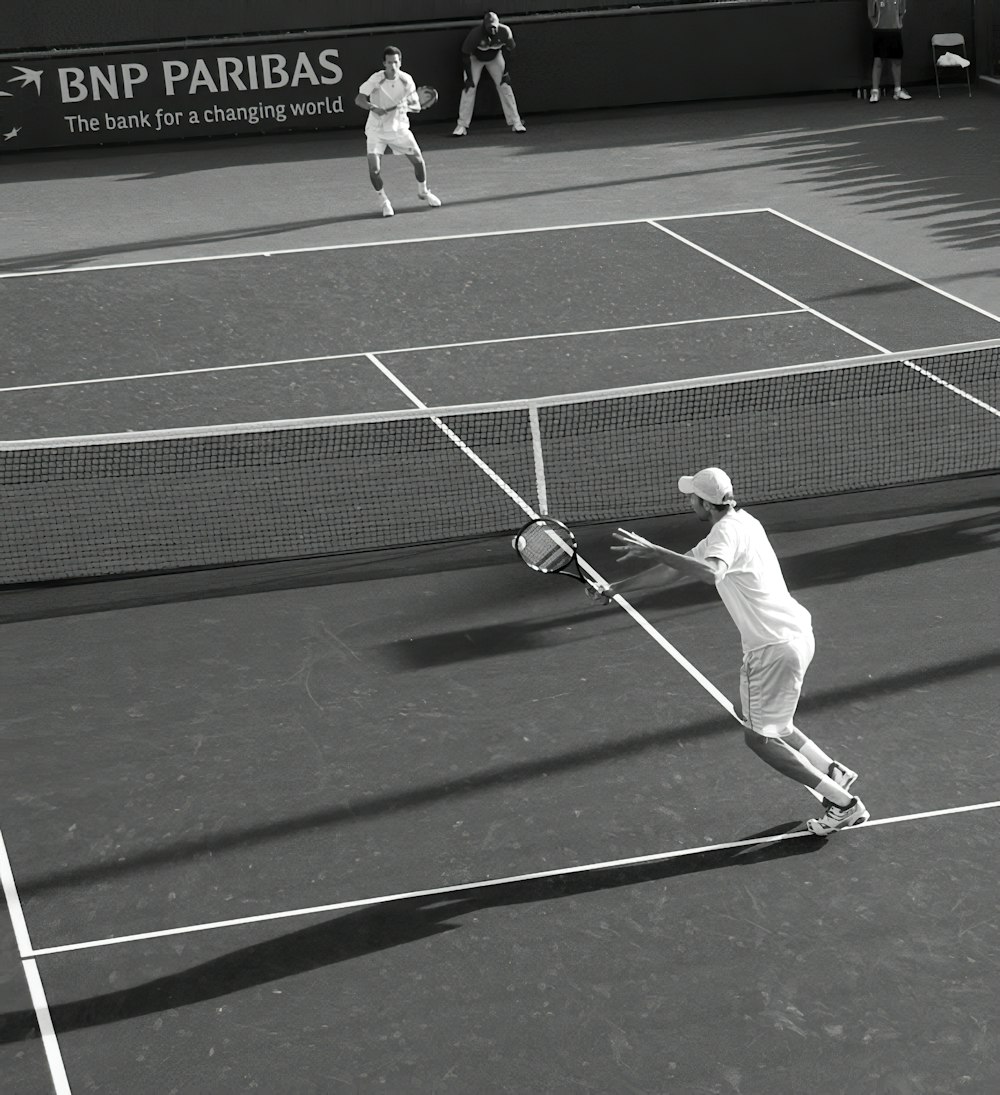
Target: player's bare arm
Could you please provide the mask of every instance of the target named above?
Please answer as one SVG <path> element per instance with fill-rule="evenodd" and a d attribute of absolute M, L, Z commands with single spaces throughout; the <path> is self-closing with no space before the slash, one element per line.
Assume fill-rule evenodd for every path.
<path fill-rule="evenodd" d="M 386 109 L 380 108 L 372 105 L 368 96 L 359 94 L 355 98 L 355 104 L 361 108 L 370 112 L 378 116 L 388 113 Z"/>
<path fill-rule="evenodd" d="M 618 543 L 612 546 L 612 550 L 617 556 L 619 562 L 639 561 L 667 567 L 682 575 L 714 586 L 725 565 L 719 559 L 711 558 L 702 561 L 653 543 L 635 533 L 625 530 L 618 530 L 613 534 Z"/>

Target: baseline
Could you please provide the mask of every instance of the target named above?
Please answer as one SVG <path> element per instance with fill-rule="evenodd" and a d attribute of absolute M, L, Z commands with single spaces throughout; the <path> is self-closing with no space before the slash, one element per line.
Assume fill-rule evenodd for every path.
<path fill-rule="evenodd" d="M 172 259 L 150 260 L 128 263 L 119 263 L 0 273 L 0 280 L 58 275 L 192 263 L 198 263 L 347 250 L 374 247 L 388 247 L 404 244 L 438 242 L 499 236 L 548 232 L 644 223 L 648 217 L 633 218 L 539 227 L 505 229 L 471 233 L 461 233 L 388 240 L 375 240 L 358 243 L 333 244 L 294 248 L 239 252 L 208 256 L 191 256 Z M 685 220 L 706 217 L 736 216 L 768 212 L 767 208 L 749 208 L 692 214 L 675 214 L 657 218 L 664 221 Z"/>
<path fill-rule="evenodd" d="M 355 899 L 304 908 L 178 927 L 37 949 L 29 955 L 34 958 L 187 934 L 359 908 L 383 905 L 416 899 L 442 896 L 542 880 L 649 864 L 726 850 L 762 846 L 803 837 L 820 840 L 807 831 L 794 830 L 790 832 L 602 862 L 583 864 L 422 890 Z M 866 829 L 1000 808 L 999 800 L 869 820 L 837 835 L 842 838 Z"/>

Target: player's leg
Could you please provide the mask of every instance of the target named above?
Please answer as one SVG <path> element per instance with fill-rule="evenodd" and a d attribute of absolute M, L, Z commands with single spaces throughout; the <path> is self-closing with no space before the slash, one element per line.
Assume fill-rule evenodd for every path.
<path fill-rule="evenodd" d="M 496 85 L 498 94 L 507 125 L 511 127 L 514 132 L 525 132 L 525 127 L 520 117 L 506 64 L 505 58 L 502 52 L 485 65 Z"/>
<path fill-rule="evenodd" d="M 883 33 L 877 30 L 873 30 L 872 35 L 873 56 L 871 89 L 869 97 L 870 102 L 879 102 L 883 65 L 884 41 Z"/>
<path fill-rule="evenodd" d="M 882 57 L 876 54 L 872 67 L 872 77 L 871 88 L 869 98 L 870 102 L 878 102 L 880 95 L 880 88 L 882 72 Z"/>
<path fill-rule="evenodd" d="M 419 146 L 411 133 L 399 134 L 400 140 L 398 146 L 394 141 L 393 150 L 404 154 L 411 163 L 413 167 L 418 186 L 418 197 L 432 207 L 437 207 L 441 205 L 440 199 L 429 190 L 427 183 L 427 171 L 426 164 Z"/>
<path fill-rule="evenodd" d="M 854 799 L 831 773 L 832 759 L 793 725 L 793 721 L 806 671 L 814 653 L 814 643 L 810 634 L 797 642 L 778 643 L 749 653 L 745 656 L 741 672 L 741 700 L 746 721 L 745 741 L 751 750 L 775 770 L 820 793 L 823 798 L 840 807 L 848 806 Z"/>
<path fill-rule="evenodd" d="M 894 87 L 894 99 L 898 100 L 911 98 L 910 94 L 903 89 L 901 85 L 901 72 L 902 58 L 893 58 L 891 61 L 891 69 Z"/>
<path fill-rule="evenodd" d="M 378 199 L 382 216 L 392 216 L 394 211 L 384 188 L 384 183 L 381 172 L 381 159 L 386 147 L 384 143 L 375 138 L 369 138 L 367 158 L 370 181 Z"/>
<path fill-rule="evenodd" d="M 848 806 L 854 797 L 806 759 L 804 755 L 789 744 L 784 737 L 777 734 L 762 734 L 747 727 L 744 731 L 745 742 L 754 753 L 773 769 L 802 785 L 815 790 L 825 798 L 842 807 Z"/>
<path fill-rule="evenodd" d="M 804 745 L 807 739 L 793 725 L 793 719 L 806 669 L 812 656 L 812 645 L 810 636 L 807 641 L 775 644 L 749 653 L 745 656 L 741 676 L 741 697 L 747 724 L 745 739 L 751 750 L 775 770 L 816 791 L 828 805 L 823 815 L 807 820 L 806 826 L 813 835 L 828 836 L 840 829 L 863 823 L 870 815 L 861 800 L 811 762 L 801 749 L 793 748 L 790 739 Z"/>
<path fill-rule="evenodd" d="M 458 120 L 452 135 L 457 136 L 465 136 L 472 121 L 478 84 L 484 65 L 482 61 L 475 57 L 463 58 L 464 77 L 463 88 L 460 98 Z"/>

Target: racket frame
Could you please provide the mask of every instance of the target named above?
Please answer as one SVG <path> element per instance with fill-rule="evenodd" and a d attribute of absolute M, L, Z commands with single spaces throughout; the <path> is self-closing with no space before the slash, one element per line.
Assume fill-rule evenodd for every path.
<path fill-rule="evenodd" d="M 521 562 L 530 569 L 538 573 L 549 575 L 559 575 L 577 580 L 592 590 L 600 592 L 603 588 L 583 574 L 578 557 L 578 544 L 574 533 L 562 522 L 544 514 L 525 523 L 513 537 L 512 544 Z M 565 559 L 559 566 L 546 568 L 530 562 L 523 554 L 520 545 L 521 539 L 527 531 L 537 525 L 555 526 L 553 531 L 571 551 L 567 554 L 563 552 Z"/>

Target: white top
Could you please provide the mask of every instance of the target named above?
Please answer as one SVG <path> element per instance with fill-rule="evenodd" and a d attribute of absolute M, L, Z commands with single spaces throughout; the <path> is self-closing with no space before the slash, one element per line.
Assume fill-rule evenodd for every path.
<path fill-rule="evenodd" d="M 406 103 L 407 99 L 416 94 L 416 83 L 409 74 L 400 70 L 395 79 L 387 79 L 383 70 L 379 70 L 371 75 L 359 88 L 359 94 L 367 96 L 372 105 L 385 109 L 395 106 L 391 113 L 380 115 L 369 112 L 365 128 L 366 134 L 380 136 L 404 132 L 410 129 Z"/>
<path fill-rule="evenodd" d="M 701 561 L 714 557 L 724 564 L 725 570 L 716 580 L 717 590 L 740 632 L 744 653 L 811 633 L 811 615 L 789 593 L 776 555 L 760 522 L 745 510 L 732 510 L 713 525 L 708 535 L 686 554 Z"/>

